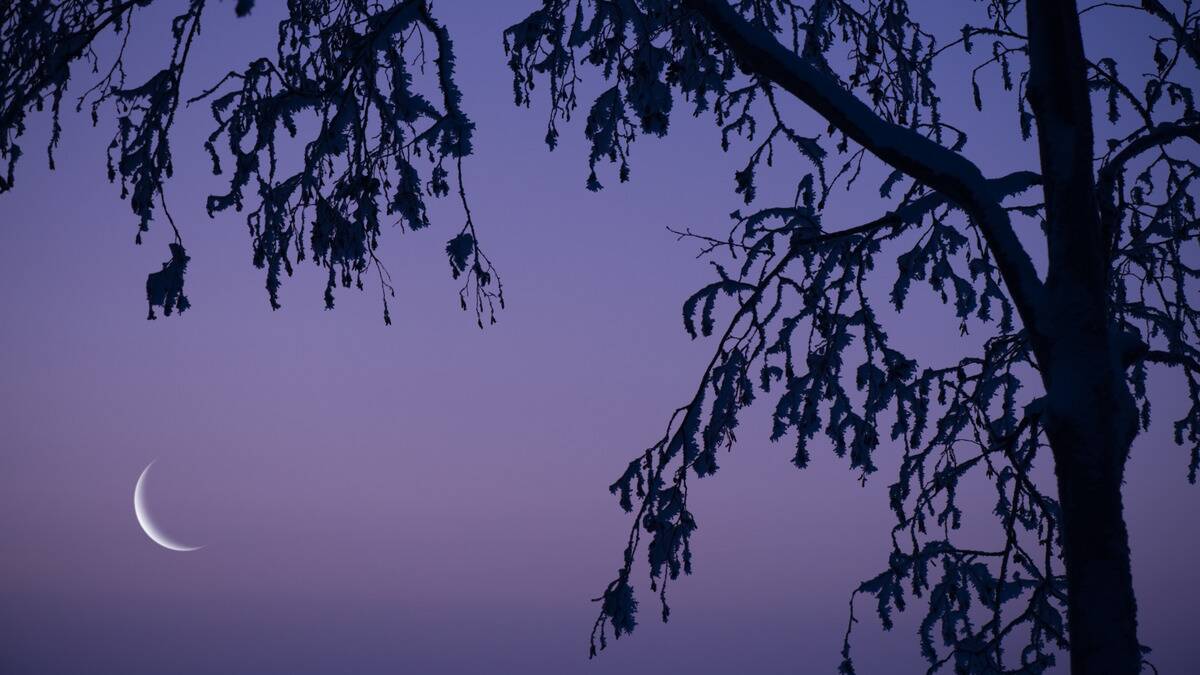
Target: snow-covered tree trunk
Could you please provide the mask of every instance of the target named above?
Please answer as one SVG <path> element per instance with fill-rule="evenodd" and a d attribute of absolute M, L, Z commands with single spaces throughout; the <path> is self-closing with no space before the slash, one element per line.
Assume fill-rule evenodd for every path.
<path fill-rule="evenodd" d="M 1055 351 L 1045 417 L 1047 434 L 1053 451 L 1063 523 L 1063 546 L 1068 584 L 1067 595 L 1072 673 L 1139 673 L 1141 658 L 1137 636 L 1135 596 L 1133 591 L 1127 530 L 1123 516 L 1121 491 L 1124 466 L 1136 428 L 1135 407 L 1110 349 L 1105 349 L 1106 335 L 1091 339 L 1072 334 Z"/>
<path fill-rule="evenodd" d="M 1032 332 L 1046 390 L 1044 422 L 1054 457 L 1062 510 L 1063 546 L 1068 583 L 1068 614 L 1072 673 L 1138 673 L 1141 665 L 1127 529 L 1123 517 L 1121 491 L 1124 468 L 1137 427 L 1137 411 L 1123 372 L 1125 345 L 1113 326 L 1109 302 L 1110 233 L 1103 232 L 1093 173 L 1093 131 L 1084 53 L 1076 3 L 1057 0 L 1027 1 L 1030 67 L 1029 98 L 1036 119 L 1046 205 L 1049 262 L 1044 300 Z"/>
<path fill-rule="evenodd" d="M 1074 674 L 1095 673 L 1132 674 L 1139 672 L 1141 663 L 1132 576 L 1129 566 L 1129 540 L 1122 512 L 1121 478 L 1135 423 L 1131 398 L 1113 382 L 1104 384 L 1101 377 L 1082 377 L 1065 387 L 1055 388 L 1060 399 L 1079 396 L 1060 405 L 1050 399 L 1046 429 L 1054 455 L 1063 525 L 1063 552 L 1067 568 L 1067 613 L 1070 629 L 1070 668 Z M 1092 359 L 1082 355 L 1077 362 L 1084 369 Z"/>

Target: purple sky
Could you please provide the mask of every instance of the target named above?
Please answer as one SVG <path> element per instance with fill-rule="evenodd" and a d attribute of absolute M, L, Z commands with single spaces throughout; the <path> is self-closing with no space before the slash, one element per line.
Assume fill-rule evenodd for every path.
<path fill-rule="evenodd" d="M 732 173 L 745 151 L 722 155 L 710 119 L 694 120 L 678 105 L 670 137 L 636 146 L 632 183 L 589 194 L 580 124 L 569 125 L 555 154 L 543 146 L 545 109 L 514 109 L 499 33 L 533 4 L 441 0 L 436 8 L 455 38 L 466 110 L 477 124 L 476 155 L 466 163 L 470 199 L 485 246 L 502 273 L 510 304 L 496 326 L 480 332 L 460 309 L 442 249 L 461 219 L 452 203 L 439 205 L 433 230 L 387 236 L 383 255 L 397 281 L 393 327 L 383 327 L 377 292 L 340 292 L 336 311 L 322 310 L 323 275 L 307 264 L 283 286 L 283 310 L 271 313 L 240 215 L 204 216 L 203 196 L 221 189 L 200 148 L 211 122 L 203 104 L 182 112 L 174 136 L 176 175 L 167 192 L 192 258 L 187 288 L 194 307 L 181 318 L 145 322 L 144 276 L 166 258 L 167 229 L 156 223 L 142 248 L 133 246 L 134 218 L 102 175 L 112 117 L 93 130 L 82 116 L 69 115 L 57 173 L 44 166 L 45 118 L 31 125 L 15 191 L 0 198 L 0 373 L 0 533 L 0 671 L 11 673 L 105 672 L 124 673 L 628 673 L 682 667 L 693 673 L 834 671 L 851 590 L 885 563 L 892 517 L 886 505 L 897 453 L 880 450 L 880 473 L 863 488 L 841 460 L 820 451 L 804 473 L 790 468 L 788 444 L 768 443 L 769 409 L 760 405 L 745 417 L 739 445 L 714 479 L 694 484 L 696 575 L 673 585 L 673 621 L 663 626 L 642 575 L 635 580 L 643 603 L 639 630 L 589 663 L 585 653 L 597 595 L 616 570 L 628 522 L 605 489 L 633 455 L 659 435 L 668 413 L 688 396 L 713 345 L 686 338 L 678 307 L 712 272 L 666 226 L 721 232 L 736 207 Z M 1186 453 L 1169 442 L 1169 420 L 1184 402 L 1180 380 L 1156 377 L 1156 429 L 1138 441 L 1128 472 L 1127 498 L 1141 626 L 1161 673 L 1184 672 L 1196 662 L 1200 601 L 1194 582 L 1200 563 L 1200 493 L 1185 482 Z M 189 91 L 274 46 L 272 18 L 266 10 L 238 22 L 227 2 L 210 11 Z M 860 603 L 856 663 L 863 674 L 921 669 L 912 611 L 885 635 L 868 600 Z M 1036 149 L 1017 142 L 1010 98 L 994 95 L 993 113 L 966 117 L 982 131 L 967 149 L 992 173 L 1024 166 Z M 893 335 L 937 354 L 961 349 L 954 320 L 917 296 Z M 183 555 L 153 545 L 134 521 L 131 492 L 142 468 L 156 458 L 148 498 L 161 525 L 177 540 L 206 547 Z M 145 17 L 133 59 L 160 63 L 167 25 Z M 826 216 L 853 226 L 882 212 L 845 199 Z M 782 171 L 764 182 L 762 203 L 787 199 L 795 177 Z M 991 494 L 982 490 L 968 522 L 991 528 Z M 1092 44 L 1122 35 L 1122 25 L 1088 24 Z M 963 87 L 962 68 L 950 67 L 942 95 Z"/>

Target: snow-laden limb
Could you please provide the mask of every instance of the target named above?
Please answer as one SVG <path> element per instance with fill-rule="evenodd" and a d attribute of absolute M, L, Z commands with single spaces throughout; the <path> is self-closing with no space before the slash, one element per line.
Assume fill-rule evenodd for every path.
<path fill-rule="evenodd" d="M 976 165 L 962 155 L 931 140 L 909 128 L 886 120 L 847 90 L 816 63 L 806 59 L 784 46 L 769 32 L 749 22 L 725 0 L 683 0 L 684 5 L 694 8 L 730 47 L 744 67 L 787 90 L 868 151 L 893 167 L 953 200 L 978 222 L 994 253 L 1018 311 L 1029 328 L 1037 332 L 1042 292 L 1042 285 L 1028 253 L 1013 230 L 1008 215 L 995 201 L 985 186 L 985 178 Z"/>

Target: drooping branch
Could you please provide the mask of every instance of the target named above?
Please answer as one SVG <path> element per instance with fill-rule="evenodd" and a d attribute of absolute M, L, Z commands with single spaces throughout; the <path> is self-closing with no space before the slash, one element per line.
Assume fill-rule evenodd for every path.
<path fill-rule="evenodd" d="M 1200 145 L 1200 122 L 1182 121 L 1175 122 L 1160 123 L 1132 140 L 1113 156 L 1099 171 L 1098 184 L 1110 186 L 1115 177 L 1129 161 L 1149 150 L 1166 145 L 1178 140 L 1189 139 Z"/>
<path fill-rule="evenodd" d="M 942 245 L 957 248 L 967 241 L 938 223 L 952 205 L 944 194 L 932 193 L 904 203 L 877 219 L 852 227 L 825 232 L 810 204 L 763 210 L 740 220 L 742 243 L 728 242 L 747 256 L 736 279 L 717 266 L 721 279 L 694 295 L 684 306 L 684 324 L 693 335 L 715 335 L 712 308 L 719 293 L 738 296 L 738 307 L 715 342 L 717 347 L 689 401 L 674 412 L 661 439 L 629 464 L 625 474 L 610 487 L 625 510 L 634 510 L 633 493 L 639 497 L 619 573 L 597 600 L 603 602 L 592 632 L 592 654 L 605 646 L 607 624 L 618 637 L 634 628 L 637 605 L 630 584 L 633 563 L 645 530 L 651 566 L 652 589 L 657 590 L 667 617 L 666 585 L 681 572 L 691 573 L 688 541 L 696 523 L 687 506 L 687 478 L 690 471 L 701 477 L 716 472 L 716 450 L 731 443 L 739 410 L 755 400 L 748 372 L 760 367 L 763 393 L 782 388 L 776 409 L 774 438 L 795 427 L 797 448 L 793 462 L 801 468 L 808 463 L 807 440 L 819 423 L 817 410 L 824 400 L 836 400 L 828 414 L 830 433 L 839 438 L 837 454 L 849 454 L 852 466 L 866 474 L 875 470 L 871 455 L 880 435 L 877 414 L 893 400 L 901 418 L 891 432 L 919 442 L 928 408 L 931 387 L 948 387 L 961 369 L 974 369 L 984 362 L 977 359 L 946 369 L 926 371 L 920 386 L 911 382 L 916 364 L 893 348 L 875 319 L 861 284 L 863 271 L 872 267 L 879 244 L 931 222 L 946 244 L 932 243 L 909 257 L 908 270 L 940 288 L 939 271 L 918 272 Z M 1001 360 L 966 379 L 978 392 L 961 392 L 961 406 L 984 405 L 999 391 L 1005 391 L 1009 408 L 1017 385 L 1004 370 L 1024 358 L 1023 337 L 996 343 L 1007 346 Z M 861 341 L 869 356 L 857 372 L 867 375 L 867 414 L 852 413 L 840 379 L 847 346 L 858 339 L 850 331 L 856 327 L 863 331 Z M 998 201 L 1037 185 L 1042 178 L 1030 172 L 1017 172 L 986 183 L 988 194 Z M 955 279 L 956 307 L 961 314 L 978 310 L 980 318 L 989 317 L 963 279 Z M 940 421 L 929 445 L 951 442 L 968 418 L 956 412 L 953 421 Z M 790 336 L 806 332 L 796 327 L 810 320 L 812 333 L 805 351 L 794 353 Z M 803 306 L 793 316 L 782 298 L 795 293 Z M 923 475 L 924 458 L 911 458 L 912 476 Z M 762 226 L 768 218 L 787 221 L 777 229 Z M 1007 429 L 1007 416 L 989 430 Z M 893 303 L 902 303 L 903 291 L 893 293 Z M 850 307 L 849 296 L 857 297 L 858 309 Z M 779 326 L 779 339 L 770 338 L 774 326 Z M 932 556 L 952 553 L 948 545 Z M 906 523 L 922 517 L 914 511 Z M 947 508 L 954 509 L 952 493 Z M 701 314 L 699 325 L 691 317 Z"/>
<path fill-rule="evenodd" d="M 1176 42 L 1188 55 L 1196 66 L 1200 68 L 1200 34 L 1190 32 L 1186 24 L 1189 18 L 1193 25 L 1192 30 L 1195 30 L 1196 20 L 1194 16 L 1186 17 L 1183 23 L 1158 0 L 1142 0 L 1142 8 L 1158 18 L 1168 25 Z"/>
<path fill-rule="evenodd" d="M 127 26 L 132 12 L 140 3 L 136 0 L 112 3 L 107 7 L 58 7 L 54 17 L 42 17 L 45 8 L 19 3 L 7 3 L 0 10 L 0 85 L 0 158 L 7 160 L 7 169 L 0 177 L 0 194 L 13 187 L 15 164 L 23 153 L 17 142 L 25 130 L 25 117 L 31 110 L 38 109 L 49 99 L 54 126 L 57 130 L 60 103 L 70 76 L 70 65 L 89 52 L 95 39 L 109 28 Z M 58 139 L 56 132 L 52 137 L 48 150 L 51 156 Z"/>
<path fill-rule="evenodd" d="M 464 310 L 474 308 L 477 323 L 494 319 L 495 306 L 503 304 L 499 278 L 479 244 L 462 185 L 462 158 L 471 154 L 473 124 L 462 109 L 450 32 L 434 17 L 427 0 L 386 3 L 345 3 L 332 0 L 289 1 L 272 56 L 255 59 L 191 100 L 209 99 L 216 128 L 204 144 L 216 174 L 228 174 L 228 191 L 208 198 L 208 214 L 227 209 L 243 211 L 253 240 L 254 265 L 266 269 L 268 300 L 277 309 L 282 275 L 292 275 L 294 264 L 309 258 L 327 272 L 325 305 L 332 308 L 335 286 L 363 288 L 363 277 L 372 272 L 379 278 L 385 324 L 390 322 L 388 299 L 396 292 L 376 252 L 388 217 L 413 230 L 428 227 L 427 200 L 450 195 L 455 171 L 465 221 L 445 248 L 452 274 L 464 283 L 459 299 Z M 164 217 L 174 226 L 166 205 L 164 185 L 172 175 L 171 132 L 189 54 L 208 0 L 190 0 L 170 24 L 173 49 L 167 63 L 142 83 L 126 83 L 125 48 L 130 42 L 131 20 L 151 0 L 73 0 L 69 2 L 0 3 L 0 159 L 8 166 L 0 174 L 0 194 L 10 188 L 27 115 L 48 107 L 52 121 L 49 146 L 51 153 L 60 139 L 58 111 L 75 63 L 83 62 L 104 75 L 81 95 L 77 109 L 89 105 L 93 124 L 99 124 L 102 108 L 113 108 L 117 124 L 109 151 L 109 181 L 118 181 L 139 221 L 139 239 L 155 218 Z M 189 305 L 182 291 L 187 256 L 177 229 L 171 259 L 147 282 L 150 305 L 181 311 Z M 93 43 L 106 29 L 116 32 L 119 45 L 110 67 L 101 70 Z M 283 143 L 304 136 L 295 142 L 302 158 L 292 166 L 281 160 Z M 423 77 L 427 38 L 431 36 L 434 73 Z M 254 0 L 239 0 L 234 10 L 241 17 L 250 12 Z M 157 301 L 175 296 L 154 289 L 175 288 L 180 299 L 167 305 Z M 233 166 L 222 166 L 221 140 Z"/>
<path fill-rule="evenodd" d="M 1176 122 L 1163 123 L 1141 130 L 1119 150 L 1106 160 L 1097 173 L 1096 191 L 1099 204 L 1103 230 L 1107 238 L 1114 244 L 1123 214 L 1118 204 L 1118 186 L 1128 164 L 1151 150 L 1164 148 L 1177 140 L 1188 139 L 1200 144 L 1200 124 L 1189 121 L 1180 120 Z"/>
<path fill-rule="evenodd" d="M 961 155 L 907 128 L 883 119 L 826 73 L 779 42 L 774 36 L 749 22 L 724 0 L 684 0 L 684 4 L 699 13 L 707 23 L 731 48 L 746 69 L 775 83 L 795 96 L 852 139 L 889 164 L 950 198 L 978 222 L 995 256 L 1018 311 L 1033 334 L 1038 335 L 1042 286 L 1031 259 L 1013 230 L 1007 214 L 994 200 L 978 167 Z"/>

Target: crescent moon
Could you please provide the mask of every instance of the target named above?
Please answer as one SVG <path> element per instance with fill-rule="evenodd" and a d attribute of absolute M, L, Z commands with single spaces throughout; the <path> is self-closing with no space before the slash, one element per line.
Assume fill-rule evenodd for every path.
<path fill-rule="evenodd" d="M 146 479 L 154 462 L 152 461 L 141 473 L 136 484 L 134 492 L 134 511 L 139 524 L 147 536 L 153 541 L 164 548 L 174 551 L 185 552 L 197 550 L 203 546 L 188 546 L 174 541 L 161 530 L 151 517 L 146 503 L 145 488 Z"/>

